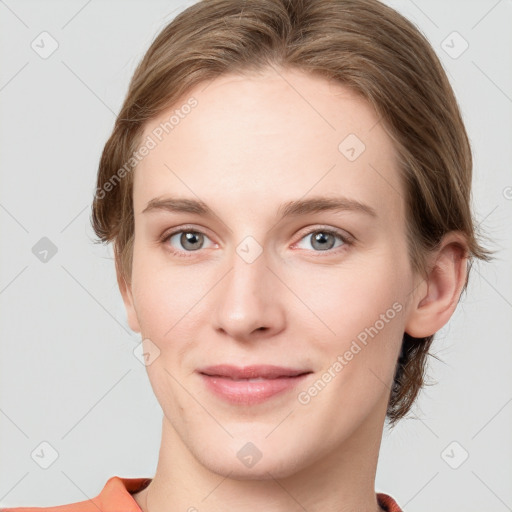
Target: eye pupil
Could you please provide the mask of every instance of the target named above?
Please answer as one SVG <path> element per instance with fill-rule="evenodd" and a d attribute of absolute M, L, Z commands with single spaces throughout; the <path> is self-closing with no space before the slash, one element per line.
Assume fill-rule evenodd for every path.
<path fill-rule="evenodd" d="M 334 232 L 327 230 L 317 230 L 309 233 L 310 243 L 314 250 L 325 252 L 329 251 L 336 245 L 336 239 L 340 239 L 340 235 Z M 205 235 L 198 231 L 186 230 L 174 234 L 177 236 L 179 235 L 179 245 L 181 245 L 182 251 L 193 252 L 202 249 Z M 341 238 L 342 245 L 345 245 L 345 240 Z M 172 234 L 169 238 L 170 239 L 174 238 Z"/>

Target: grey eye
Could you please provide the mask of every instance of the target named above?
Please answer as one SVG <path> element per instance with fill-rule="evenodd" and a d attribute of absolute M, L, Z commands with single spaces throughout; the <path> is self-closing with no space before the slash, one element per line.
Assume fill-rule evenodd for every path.
<path fill-rule="evenodd" d="M 204 242 L 207 237 L 202 233 L 195 231 L 189 231 L 182 231 L 175 233 L 169 237 L 169 242 L 172 246 L 172 241 L 178 237 L 179 245 L 182 247 L 177 247 L 178 250 L 195 251 L 203 248 Z"/>
<path fill-rule="evenodd" d="M 338 233 L 327 230 L 317 230 L 307 234 L 302 240 L 311 240 L 310 245 L 314 250 L 319 251 L 327 251 L 334 248 L 336 243 L 336 239 L 340 240 L 340 243 L 336 247 L 342 246 L 345 242 L 341 235 L 338 234 Z M 300 247 L 303 248 L 309 249 L 309 247 Z"/>

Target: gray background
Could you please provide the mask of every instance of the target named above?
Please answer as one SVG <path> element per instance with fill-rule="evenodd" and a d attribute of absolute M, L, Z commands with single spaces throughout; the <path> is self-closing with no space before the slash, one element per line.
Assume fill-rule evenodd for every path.
<path fill-rule="evenodd" d="M 115 279 L 111 248 L 93 244 L 89 216 L 100 152 L 111 130 L 135 66 L 159 30 L 191 2 L 165 1 L 24 1 L 0 0 L 0 116 L 1 171 L 0 206 L 0 318 L 2 351 L 0 365 L 0 506 L 55 505 L 84 500 L 96 496 L 110 476 L 140 477 L 153 476 L 157 461 L 162 414 L 150 387 L 144 365 L 132 354 L 141 339 L 129 330 Z M 384 435 L 375 488 L 392 495 L 407 512 L 456 510 L 497 512 L 512 510 L 512 372 L 512 275 L 511 268 L 512 172 L 512 1 L 395 0 L 386 2 L 410 18 L 430 40 L 445 66 L 458 98 L 475 153 L 474 208 L 479 221 L 499 251 L 493 264 L 475 265 L 470 286 L 450 323 L 438 334 L 433 349 L 443 362 L 431 361 L 430 376 L 439 383 L 424 390 L 411 418 L 402 422 Z M 53 54 L 44 59 L 30 45 L 46 30 L 59 45 Z M 58 251 L 41 262 L 46 236 Z M 470 46 L 459 56 L 465 42 L 451 33 L 456 30 Z M 51 49 L 52 40 L 45 39 L 45 51 Z"/>

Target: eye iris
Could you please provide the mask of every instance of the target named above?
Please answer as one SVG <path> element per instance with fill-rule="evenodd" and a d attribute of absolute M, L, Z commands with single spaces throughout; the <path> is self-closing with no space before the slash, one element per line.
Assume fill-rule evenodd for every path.
<path fill-rule="evenodd" d="M 197 240 L 202 241 L 202 234 L 194 232 L 184 232 L 180 238 L 180 242 L 185 249 L 196 250 L 199 248 L 197 245 L 193 245 L 194 243 L 197 244 Z"/>
<path fill-rule="evenodd" d="M 327 250 L 331 249 L 334 245 L 334 238 L 331 234 L 323 232 L 317 232 L 317 233 L 313 235 L 313 244 L 312 242 L 313 247 L 318 248 L 322 250 Z M 319 247 L 314 247 L 316 242 L 320 243 Z M 327 242 L 328 237 L 330 237 L 332 243 Z"/>
<path fill-rule="evenodd" d="M 180 237 L 180 242 L 183 248 L 193 251 L 198 250 L 202 244 L 204 236 L 201 233 L 192 231 L 183 231 Z M 311 234 L 313 240 L 312 245 L 314 248 L 322 250 L 329 250 L 335 245 L 335 238 L 331 232 L 319 231 Z"/>

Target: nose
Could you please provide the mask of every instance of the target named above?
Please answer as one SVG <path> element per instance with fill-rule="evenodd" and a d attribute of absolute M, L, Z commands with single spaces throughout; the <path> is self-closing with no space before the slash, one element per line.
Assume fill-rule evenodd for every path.
<path fill-rule="evenodd" d="M 264 251 L 255 261 L 249 262 L 235 253 L 232 261 L 232 267 L 218 285 L 214 298 L 216 306 L 214 320 L 216 330 L 238 341 L 247 341 L 275 336 L 285 328 L 286 319 L 284 302 L 286 298 L 284 287 L 276 275 L 275 271 L 269 267 L 269 261 Z"/>

